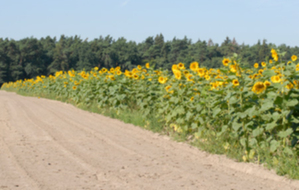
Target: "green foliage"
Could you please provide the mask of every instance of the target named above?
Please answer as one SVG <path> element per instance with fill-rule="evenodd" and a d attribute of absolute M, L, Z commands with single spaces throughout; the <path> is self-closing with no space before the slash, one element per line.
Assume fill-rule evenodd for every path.
<path fill-rule="evenodd" d="M 165 41 L 162 34 L 148 37 L 145 41 L 138 44 L 131 41 L 127 41 L 124 37 L 115 40 L 110 36 L 103 37 L 101 36 L 91 41 L 81 39 L 77 35 L 73 37 L 67 37 L 63 35 L 58 39 L 49 37 L 39 39 L 33 38 L 27 38 L 17 41 L 5 39 L 0 39 L 0 83 L 28 78 L 33 78 L 40 75 L 46 75 L 53 74 L 57 71 L 67 71 L 71 69 L 80 70 L 89 70 L 96 66 L 100 69 L 104 67 L 108 68 L 119 66 L 124 70 L 133 68 L 137 65 L 144 65 L 148 62 L 156 68 L 161 68 L 170 70 L 172 65 L 180 62 L 185 63 L 187 67 L 192 61 L 199 61 L 200 66 L 210 68 L 219 68 L 223 57 L 233 55 L 233 53 L 237 53 L 242 61 L 242 67 L 251 67 L 255 62 L 259 63 L 270 58 L 269 50 L 276 45 L 269 44 L 264 40 L 252 46 L 237 43 L 235 39 L 231 39 L 227 37 L 221 45 L 216 44 L 210 39 L 208 42 L 200 40 L 194 43 L 186 37 L 179 39 L 175 38 L 169 41 Z M 288 60 L 293 55 L 299 55 L 299 47 L 292 48 L 283 44 L 278 47 L 285 53 L 282 61 Z"/>

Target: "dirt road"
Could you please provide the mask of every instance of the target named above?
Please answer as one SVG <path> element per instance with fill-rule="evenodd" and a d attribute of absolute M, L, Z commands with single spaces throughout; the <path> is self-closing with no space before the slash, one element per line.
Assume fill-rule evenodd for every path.
<path fill-rule="evenodd" d="M 32 190 L 39 189 L 64 190 L 68 189 L 73 190 L 82 189 L 127 190 L 174 190 L 178 189 L 189 190 L 214 190 L 218 189 L 225 190 L 257 190 L 261 189 L 266 190 L 273 189 L 282 190 L 299 189 L 299 182 L 288 180 L 253 164 L 237 163 L 222 156 L 208 154 L 186 144 L 172 141 L 168 138 L 117 120 L 80 110 L 71 105 L 57 101 L 20 96 L 0 90 L 0 190 L 13 189 Z"/>

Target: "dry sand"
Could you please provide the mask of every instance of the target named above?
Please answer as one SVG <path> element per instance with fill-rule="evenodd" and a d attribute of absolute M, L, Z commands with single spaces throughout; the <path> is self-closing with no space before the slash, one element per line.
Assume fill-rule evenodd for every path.
<path fill-rule="evenodd" d="M 269 171 L 258 165 L 246 163 L 238 163 L 223 156 L 213 155 L 199 150 L 184 143 L 175 142 L 166 137 L 120 121 L 78 109 L 71 105 L 57 101 L 20 96 L 14 93 L 0 91 L 0 190 L 15 189 L 29 190 L 42 189 L 61 190 L 94 189 L 113 190 L 117 189 L 122 190 L 174 190 L 178 189 L 187 190 L 214 190 L 218 189 L 225 190 L 268 190 L 272 189 L 283 190 L 290 190 L 299 189 L 299 182 L 276 175 L 273 171 Z"/>

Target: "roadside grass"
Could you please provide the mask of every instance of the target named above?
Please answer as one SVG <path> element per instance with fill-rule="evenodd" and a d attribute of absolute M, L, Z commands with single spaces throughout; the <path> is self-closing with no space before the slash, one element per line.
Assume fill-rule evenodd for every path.
<path fill-rule="evenodd" d="M 81 109 L 91 112 L 101 114 L 105 116 L 121 120 L 126 123 L 130 123 L 143 128 L 160 134 L 169 136 L 172 139 L 179 142 L 185 142 L 202 150 L 214 154 L 223 154 L 232 159 L 239 162 L 251 162 L 262 165 L 270 170 L 275 170 L 278 175 L 285 176 L 291 179 L 299 179 L 299 162 L 298 155 L 294 154 L 291 156 L 282 152 L 282 151 L 278 154 L 271 153 L 269 147 L 262 149 L 260 149 L 252 155 L 248 152 L 248 157 L 244 159 L 244 153 L 246 150 L 236 141 L 230 140 L 229 136 L 220 138 L 213 134 L 205 134 L 199 138 L 189 133 L 178 133 L 164 123 L 160 121 L 161 119 L 154 116 L 152 113 L 149 118 L 144 118 L 141 112 L 137 110 L 125 110 L 117 112 L 108 108 L 104 109 L 100 109 L 95 102 L 88 105 L 80 104 L 82 103 L 76 104 L 74 101 L 54 95 L 54 93 L 46 94 L 30 94 L 22 92 L 13 91 L 20 95 L 27 96 L 40 97 L 69 103 Z"/>

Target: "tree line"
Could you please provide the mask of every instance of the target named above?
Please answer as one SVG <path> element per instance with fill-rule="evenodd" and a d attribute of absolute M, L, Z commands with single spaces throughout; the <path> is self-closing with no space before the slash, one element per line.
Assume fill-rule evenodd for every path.
<path fill-rule="evenodd" d="M 44 38 L 38 39 L 32 37 L 22 39 L 18 41 L 6 38 L 7 39 L 0 38 L 0 85 L 5 82 L 28 78 L 33 78 L 40 75 L 49 75 L 61 70 L 66 71 L 71 69 L 78 70 L 89 70 L 96 66 L 100 68 L 104 67 L 108 68 L 119 66 L 123 69 L 130 69 L 138 65 L 144 65 L 148 62 L 158 68 L 171 69 L 172 65 L 181 62 L 188 66 L 192 61 L 197 61 L 201 67 L 216 68 L 221 66 L 223 57 L 231 56 L 233 53 L 237 53 L 241 59 L 243 66 L 251 66 L 256 62 L 260 62 L 270 59 L 270 52 L 271 48 L 278 48 L 282 51 L 286 52 L 284 59 L 289 60 L 292 55 L 299 55 L 299 47 L 291 47 L 284 44 L 277 46 L 264 40 L 260 41 L 253 45 L 238 44 L 235 39 L 226 38 L 220 45 L 211 40 L 205 41 L 199 40 L 192 44 L 192 40 L 185 37 L 181 39 L 174 38 L 170 41 L 165 41 L 162 34 L 148 37 L 145 41 L 139 43 L 128 41 L 122 37 L 115 40 L 109 35 L 105 37 L 101 36 L 91 41 L 84 40 L 77 36 L 72 37 L 60 36 L 59 40 L 48 36 Z"/>

